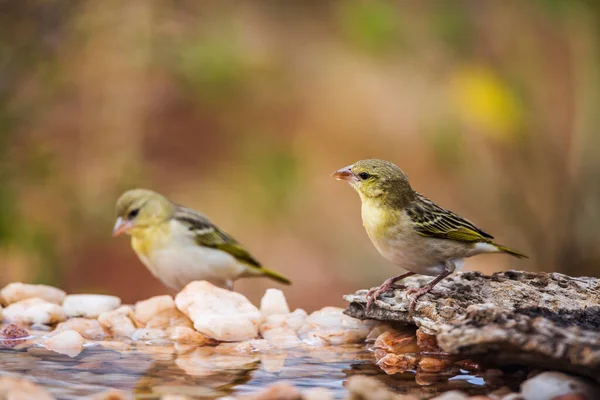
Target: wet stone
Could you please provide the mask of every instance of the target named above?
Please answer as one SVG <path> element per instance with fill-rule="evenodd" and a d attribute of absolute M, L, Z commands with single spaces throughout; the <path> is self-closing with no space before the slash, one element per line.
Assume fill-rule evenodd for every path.
<path fill-rule="evenodd" d="M 425 333 L 422 329 L 417 329 L 416 332 L 417 345 L 421 350 L 422 352 L 437 353 L 441 353 L 442 351 L 438 346 L 436 336 Z"/>
<path fill-rule="evenodd" d="M 63 309 L 68 317 L 74 317 L 97 318 L 102 313 L 114 310 L 121 305 L 121 299 L 115 296 L 88 294 L 76 294 L 74 295 L 68 295 L 63 302 Z"/>
<path fill-rule="evenodd" d="M 29 325 L 34 324 L 52 324 L 64 321 L 66 316 L 61 306 L 47 301 L 40 298 L 28 298 L 11 304 L 3 310 L 3 316 L 4 322 L 11 322 Z"/>
<path fill-rule="evenodd" d="M 175 326 L 170 332 L 170 339 L 176 342 L 183 343 L 188 343 L 195 344 L 200 346 L 209 345 L 215 345 L 219 343 L 213 339 L 207 337 L 198 332 L 191 328 L 183 326 Z"/>
<path fill-rule="evenodd" d="M 25 342 L 29 336 L 28 331 L 23 328 L 13 324 L 11 324 L 3 328 L 0 332 L 0 348 L 5 347 L 9 348 L 13 348 Z"/>
<path fill-rule="evenodd" d="M 326 307 L 309 315 L 306 319 L 304 324 L 298 332 L 299 336 L 310 344 L 315 345 L 358 343 L 364 341 L 371 330 L 375 323 L 370 321 L 361 321 L 347 316 L 343 314 L 343 309 L 335 307 Z"/>
<path fill-rule="evenodd" d="M 409 328 L 401 331 L 394 329 L 384 332 L 376 338 L 374 345 L 374 348 L 383 350 L 388 353 L 402 354 L 407 353 L 420 353 L 420 348 L 417 344 L 417 338 L 414 329 Z"/>
<path fill-rule="evenodd" d="M 44 347 L 49 350 L 72 357 L 75 357 L 83 351 L 83 347 L 85 340 L 79 333 L 73 330 L 66 330 L 51 337 L 44 342 Z"/>
<path fill-rule="evenodd" d="M 525 400 L 538 400 L 551 399 L 558 396 L 575 395 L 583 395 L 584 398 L 595 399 L 600 398 L 600 388 L 590 382 L 580 378 L 575 377 L 558 372 L 544 372 L 524 382 L 521 386 L 521 394 Z"/>
<path fill-rule="evenodd" d="M 267 289 L 266 293 L 261 300 L 260 306 L 260 310 L 263 316 L 266 317 L 273 315 L 289 314 L 290 310 L 286 299 L 282 291 L 277 289 Z"/>
<path fill-rule="evenodd" d="M 106 337 L 106 333 L 103 327 L 96 319 L 78 318 L 71 318 L 64 322 L 58 324 L 52 333 L 53 334 L 59 333 L 68 330 L 73 330 L 77 332 L 86 339 L 91 340 L 102 340 Z"/>
<path fill-rule="evenodd" d="M 162 339 L 167 337 L 167 333 L 162 329 L 148 328 L 140 328 L 133 331 L 130 336 L 132 340 L 136 341 L 139 340 L 149 340 Z"/>
<path fill-rule="evenodd" d="M 260 311 L 241 294 L 217 287 L 205 281 L 195 281 L 187 285 L 175 298 L 177 308 L 190 318 L 193 322 L 196 330 L 206 336 L 221 341 L 242 341 L 256 338 L 258 334 L 258 327 L 262 319 Z"/>
<path fill-rule="evenodd" d="M 100 312 L 97 319 L 74 317 L 58 324 L 48 322 L 20 323 L 30 331 L 26 338 L 14 337 L 20 343 L 13 348 L 0 349 L 0 361 L 4 374 L 31 377 L 57 398 L 150 398 L 154 399 L 211 398 L 299 398 L 311 400 L 328 400 L 332 398 L 412 400 L 430 398 L 451 390 L 460 390 L 471 395 L 484 395 L 505 386 L 509 394 L 518 392 L 518 385 L 526 379 L 526 372 L 493 375 L 476 361 L 445 356 L 436 345 L 437 339 L 433 324 L 425 324 L 417 331 L 415 326 L 359 320 L 346 316 L 341 308 L 327 307 L 309 314 L 299 308 L 291 312 L 282 291 L 269 290 L 262 299 L 260 311 L 243 296 L 197 281 L 176 296 L 156 296 L 129 306 L 124 306 Z M 218 341 L 194 329 L 198 327 L 228 337 L 232 341 Z M 23 301 L 63 308 L 40 298 Z M 84 312 L 68 312 L 77 316 Z M 363 380 L 368 374 L 373 380 Z M 22 329 L 15 325 L 10 329 Z"/>
<path fill-rule="evenodd" d="M 61 305 L 66 296 L 64 291 L 57 288 L 45 285 L 26 284 L 16 282 L 18 283 L 12 283 L 3 288 L 0 292 L 0 303 L 5 306 L 11 304 L 27 299 L 34 298 L 39 298 L 54 304 Z"/>
<path fill-rule="evenodd" d="M 128 306 L 122 306 L 115 310 L 101 313 L 98 317 L 99 323 L 115 337 L 128 337 L 135 331 L 136 327 L 134 323 L 134 316 L 132 308 Z"/>

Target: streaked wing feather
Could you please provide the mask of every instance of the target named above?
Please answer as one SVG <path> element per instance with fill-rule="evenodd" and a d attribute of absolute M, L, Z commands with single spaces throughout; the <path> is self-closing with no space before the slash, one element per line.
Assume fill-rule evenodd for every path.
<path fill-rule="evenodd" d="M 220 229 L 210 221 L 207 217 L 200 213 L 185 207 L 178 206 L 174 214 L 174 218 L 188 227 L 194 236 L 195 241 L 199 245 L 220 250 L 228 253 L 241 262 L 254 267 L 261 267 L 261 264 L 251 256 L 247 249 L 228 234 Z"/>
<path fill-rule="evenodd" d="M 469 221 L 450 211 L 442 208 L 421 194 L 417 193 L 417 199 L 406 210 L 409 216 L 413 221 L 418 232 L 424 236 L 468 242 L 489 241 L 494 238 L 487 233 L 481 230 Z"/>

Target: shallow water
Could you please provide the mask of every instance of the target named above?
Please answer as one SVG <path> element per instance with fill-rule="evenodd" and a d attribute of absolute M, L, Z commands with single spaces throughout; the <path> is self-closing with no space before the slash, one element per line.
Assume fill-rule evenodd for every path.
<path fill-rule="evenodd" d="M 134 393 L 138 399 L 156 399 L 165 394 L 177 394 L 206 399 L 232 394 L 252 393 L 278 381 L 285 380 L 300 388 L 324 387 L 330 389 L 338 399 L 344 396 L 346 378 L 358 374 L 376 377 L 398 393 L 415 395 L 424 398 L 449 390 L 462 390 L 472 394 L 484 394 L 504 385 L 515 389 L 523 378 L 522 373 L 506 374 L 480 372 L 474 375 L 457 367 L 436 374 L 411 371 L 388 376 L 375 365 L 375 356 L 364 344 L 326 347 L 303 346 L 299 349 L 246 352 L 230 344 L 213 347 L 200 347 L 163 343 L 146 343 L 100 342 L 86 348 L 81 354 L 73 358 L 25 343 L 14 349 L 0 349 L 0 376 L 23 376 L 43 386 L 59 399 L 74 399 L 99 393 L 109 389 L 118 389 Z"/>

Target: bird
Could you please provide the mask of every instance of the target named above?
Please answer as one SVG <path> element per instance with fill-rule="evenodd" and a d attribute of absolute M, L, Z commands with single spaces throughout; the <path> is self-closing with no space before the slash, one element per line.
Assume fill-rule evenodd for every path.
<path fill-rule="evenodd" d="M 393 289 L 406 289 L 406 286 L 395 284 L 400 280 L 416 274 L 436 277 L 420 288 L 407 289 L 407 296 L 412 296 L 409 306 L 409 314 L 414 312 L 418 298 L 432 290 L 435 285 L 454 272 L 457 266 L 461 266 L 464 258 L 484 253 L 505 253 L 520 258 L 528 258 L 525 254 L 494 242 L 491 235 L 476 227 L 473 223 L 451 211 L 443 208 L 413 189 L 406 174 L 397 166 L 391 162 L 378 159 L 365 159 L 336 171 L 331 175 L 338 180 L 345 181 L 358 192 L 362 203 L 361 209 L 363 225 L 374 246 L 382 256 L 408 272 L 388 279 L 367 293 L 367 311 L 378 297 Z"/>
<path fill-rule="evenodd" d="M 113 230 L 113 238 L 122 234 L 130 234 L 132 248 L 148 270 L 168 288 L 179 291 L 189 283 L 196 280 L 206 280 L 220 287 L 233 290 L 234 280 L 245 277 L 266 277 L 283 284 L 290 285 L 291 281 L 282 275 L 264 267 L 250 254 L 248 250 L 231 236 L 213 223 L 204 215 L 196 211 L 174 203 L 155 191 L 144 189 L 133 189 L 125 192 L 118 198 L 115 209 L 116 221 Z"/>

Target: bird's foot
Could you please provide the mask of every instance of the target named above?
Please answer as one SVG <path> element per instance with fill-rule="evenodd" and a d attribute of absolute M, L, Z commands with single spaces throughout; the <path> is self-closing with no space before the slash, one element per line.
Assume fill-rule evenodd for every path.
<path fill-rule="evenodd" d="M 427 284 L 419 288 L 411 288 L 406 291 L 407 297 L 412 296 L 409 305 L 409 315 L 412 315 L 414 313 L 418 299 L 425 294 L 432 292 L 433 285 Z"/>
<path fill-rule="evenodd" d="M 369 310 L 373 302 L 382 295 L 392 290 L 401 289 L 405 289 L 407 286 L 395 284 L 393 278 L 389 278 L 391 279 L 386 280 L 383 284 L 377 287 L 373 288 L 369 290 L 366 296 L 367 301 L 367 305 L 366 309 Z"/>

